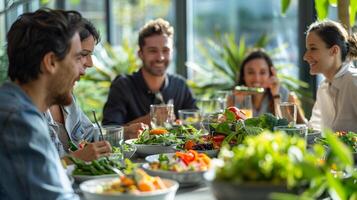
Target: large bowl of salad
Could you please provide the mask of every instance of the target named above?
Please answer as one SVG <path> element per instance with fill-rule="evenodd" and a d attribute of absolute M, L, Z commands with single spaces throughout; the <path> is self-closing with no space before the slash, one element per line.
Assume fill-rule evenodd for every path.
<path fill-rule="evenodd" d="M 176 145 L 158 144 L 136 144 L 137 140 L 138 139 L 131 139 L 126 141 L 127 144 L 131 144 L 135 146 L 137 150 L 136 151 L 136 155 L 138 155 L 140 157 L 145 157 L 149 155 L 152 155 L 162 153 L 171 153 L 175 151 L 173 148 Z"/>
<path fill-rule="evenodd" d="M 134 139 L 126 140 L 126 143 L 134 145 L 137 149 L 136 153 L 137 153 L 138 156 L 143 157 L 150 155 L 164 153 L 169 153 L 174 152 L 174 151 L 173 147 L 177 144 L 181 142 L 181 139 L 177 138 L 177 136 L 176 135 L 171 133 L 167 130 L 163 128 L 155 128 L 157 129 L 145 130 L 138 138 Z"/>
<path fill-rule="evenodd" d="M 105 178 L 93 180 L 86 181 L 80 184 L 80 188 L 84 195 L 87 200 L 174 200 L 175 195 L 178 188 L 178 183 L 175 181 L 167 179 L 162 179 L 158 177 L 152 177 L 147 174 L 141 169 L 137 169 L 133 174 L 128 175 L 118 178 Z"/>
<path fill-rule="evenodd" d="M 187 152 L 179 152 L 167 154 L 159 154 L 148 156 L 144 159 L 149 162 L 142 165 L 143 169 L 149 174 L 153 176 L 157 176 L 161 177 L 175 180 L 179 182 L 181 187 L 185 187 L 190 186 L 197 185 L 204 182 L 205 180 L 203 176 L 206 171 L 210 169 L 211 163 L 211 159 L 205 154 L 191 150 Z"/>

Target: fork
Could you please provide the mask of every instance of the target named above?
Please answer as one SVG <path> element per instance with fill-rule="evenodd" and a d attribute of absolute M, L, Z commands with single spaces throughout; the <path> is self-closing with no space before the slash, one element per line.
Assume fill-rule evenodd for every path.
<path fill-rule="evenodd" d="M 108 165 L 109 168 L 118 175 L 119 175 L 120 179 L 122 177 L 125 177 L 125 174 L 119 169 L 112 166 Z"/>

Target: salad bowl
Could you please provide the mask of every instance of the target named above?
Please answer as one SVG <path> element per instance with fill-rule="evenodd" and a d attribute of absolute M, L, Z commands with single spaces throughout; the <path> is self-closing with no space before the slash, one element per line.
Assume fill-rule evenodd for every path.
<path fill-rule="evenodd" d="M 107 186 L 118 178 L 103 178 L 99 179 L 86 181 L 80 184 L 80 188 L 84 195 L 87 200 L 174 200 L 175 195 L 179 185 L 176 181 L 165 179 L 163 179 L 163 182 L 167 188 L 155 191 L 149 192 L 141 192 L 136 194 L 130 193 L 119 193 L 121 192 L 113 193 L 103 193 L 103 188 L 107 187 Z"/>
<path fill-rule="evenodd" d="M 153 169 L 150 165 L 150 163 L 157 162 L 159 161 L 160 155 L 159 153 L 155 155 L 148 156 L 144 159 L 149 162 L 142 165 L 142 167 L 146 172 L 152 176 L 157 176 L 168 179 L 172 179 L 180 183 L 180 187 L 187 187 L 197 185 L 202 183 L 205 182 L 204 175 L 205 171 L 183 171 L 179 172 L 177 171 L 157 169 Z M 166 154 L 161 154 L 167 156 L 167 158 L 171 161 L 168 163 L 174 164 L 176 163 L 174 157 L 175 153 L 170 153 Z"/>
<path fill-rule="evenodd" d="M 156 144 L 137 144 L 134 142 L 138 139 L 128 139 L 130 140 L 126 140 L 125 143 L 131 145 L 135 146 L 136 150 L 136 154 L 140 157 L 144 157 L 150 155 L 164 153 L 172 153 L 176 151 L 172 148 L 173 146 L 174 145 Z"/>

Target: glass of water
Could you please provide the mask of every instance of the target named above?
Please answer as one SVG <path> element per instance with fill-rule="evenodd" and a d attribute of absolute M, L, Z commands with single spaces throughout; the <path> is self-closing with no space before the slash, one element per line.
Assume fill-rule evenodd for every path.
<path fill-rule="evenodd" d="M 179 117 L 179 119 L 184 123 L 182 124 L 189 125 L 194 125 L 194 126 L 198 125 L 201 121 L 201 115 L 199 110 L 197 109 L 183 109 L 178 111 Z"/>
<path fill-rule="evenodd" d="M 120 150 L 119 160 L 123 160 L 123 153 L 124 135 L 124 129 L 122 126 L 116 125 L 107 125 L 109 126 L 105 126 L 101 127 L 102 132 L 103 136 L 103 139 L 107 141 L 111 144 L 112 147 L 118 147 Z"/>
<path fill-rule="evenodd" d="M 212 98 L 214 99 L 203 99 L 197 100 L 196 104 L 200 111 L 202 116 L 204 116 L 216 113 L 222 112 L 220 101 L 218 99 Z"/>
<path fill-rule="evenodd" d="M 173 104 L 159 104 L 157 105 L 150 105 L 150 110 L 151 126 L 152 128 L 156 128 L 163 127 L 161 128 L 169 127 L 171 126 L 173 122 L 175 117 L 174 112 L 174 108 Z"/>
<path fill-rule="evenodd" d="M 295 104 L 290 102 L 283 102 L 279 104 L 279 107 L 280 111 L 278 111 L 278 117 L 280 118 L 284 118 L 288 121 L 290 126 L 294 126 L 296 124 L 297 116 L 297 108 Z"/>

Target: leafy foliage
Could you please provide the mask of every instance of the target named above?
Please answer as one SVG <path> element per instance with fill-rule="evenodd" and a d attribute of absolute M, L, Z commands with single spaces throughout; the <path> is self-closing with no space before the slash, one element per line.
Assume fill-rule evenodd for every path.
<path fill-rule="evenodd" d="M 319 21 L 320 20 L 324 19 L 328 16 L 329 6 L 337 6 L 337 0 L 314 0 L 315 4 L 315 9 L 317 13 Z M 346 1 L 346 3 L 349 3 L 348 10 L 347 10 L 344 12 L 349 12 L 349 22 L 351 26 L 353 26 L 355 22 L 357 11 L 357 1 L 353 0 L 349 0 L 351 1 Z M 291 2 L 289 1 L 291 0 L 281 0 L 281 13 L 284 15 L 286 12 Z"/>
<path fill-rule="evenodd" d="M 357 194 L 357 186 L 355 182 L 357 179 L 357 172 L 353 167 L 354 165 L 351 159 L 351 152 L 334 134 L 329 131 L 325 131 L 327 142 L 333 147 L 331 153 L 328 153 L 322 145 L 316 143 L 309 151 L 305 147 L 305 142 L 302 138 L 289 136 L 280 132 L 273 133 L 269 132 L 264 132 L 257 136 L 249 136 L 244 140 L 243 144 L 229 149 L 227 147 L 222 149 L 219 158 L 223 161 L 216 172 L 216 179 L 223 181 L 235 183 L 250 182 L 257 183 L 266 182 L 272 184 L 285 184 L 289 187 L 300 187 L 302 193 L 298 196 L 291 194 L 272 194 L 271 199 L 283 199 L 287 200 L 300 199 L 317 199 L 324 198 L 327 193 L 333 199 L 354 199 Z M 349 177 L 342 176 L 343 172 L 349 174 Z"/>
<path fill-rule="evenodd" d="M 281 13 L 284 15 L 286 13 L 291 1 L 292 0 L 281 0 Z"/>

